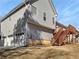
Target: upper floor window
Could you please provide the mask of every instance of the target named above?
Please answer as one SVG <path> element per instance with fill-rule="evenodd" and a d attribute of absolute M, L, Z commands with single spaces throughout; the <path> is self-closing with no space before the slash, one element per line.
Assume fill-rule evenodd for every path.
<path fill-rule="evenodd" d="M 43 20 L 46 21 L 46 13 L 44 11 L 43 16 Z"/>
<path fill-rule="evenodd" d="M 53 24 L 55 24 L 55 19 L 56 18 L 52 17 Z"/>

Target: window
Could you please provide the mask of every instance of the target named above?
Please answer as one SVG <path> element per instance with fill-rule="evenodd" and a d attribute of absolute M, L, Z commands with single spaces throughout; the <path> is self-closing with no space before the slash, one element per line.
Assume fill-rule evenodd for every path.
<path fill-rule="evenodd" d="M 44 11 L 43 16 L 44 21 L 46 21 L 46 13 Z"/>
<path fill-rule="evenodd" d="M 55 24 L 54 17 L 52 17 L 53 23 L 54 24 Z"/>

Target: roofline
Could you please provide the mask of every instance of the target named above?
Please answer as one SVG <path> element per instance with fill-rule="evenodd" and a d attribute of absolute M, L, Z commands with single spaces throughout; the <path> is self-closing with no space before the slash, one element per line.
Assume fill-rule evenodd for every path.
<path fill-rule="evenodd" d="M 62 26 L 62 27 L 66 29 L 68 27 L 56 21 L 56 25 Z"/>
<path fill-rule="evenodd" d="M 33 0 L 26 0 L 25 3 L 23 2 L 18 5 L 9 12 L 9 13 L 2 17 L 1 22 L 2 22 L 7 18 L 16 12 L 20 9 L 25 6 L 26 3 L 27 5 L 30 1 L 31 4 Z M 35 0 L 35 1 L 36 1 L 37 0 Z"/>
<path fill-rule="evenodd" d="M 22 2 L 21 4 L 18 5 L 7 14 L 1 19 L 1 23 L 2 22 L 7 18 L 16 12 L 21 8 L 24 6 Z"/>
<path fill-rule="evenodd" d="M 56 18 L 57 14 L 58 15 L 56 11 L 56 9 L 52 1 L 53 0 L 48 0 L 51 7 L 52 8 Z"/>
<path fill-rule="evenodd" d="M 1 22 L 2 22 L 7 18 L 16 12 L 24 6 L 26 5 L 22 2 L 23 3 L 21 3 L 18 5 L 16 7 L 3 17 L 2 16 Z M 50 1 L 48 0 L 52 9 L 53 9 L 53 11 L 56 17 L 57 15 L 56 10 L 53 4 L 54 3 L 50 3 L 53 1 L 51 0 Z M 25 3 L 27 4 L 31 1 L 33 0 L 26 0 Z M 52 6 L 53 5 L 53 8 Z"/>
<path fill-rule="evenodd" d="M 21 3 L 14 8 L 7 14 L 3 17 L 2 16 L 1 22 L 2 22 L 7 18 L 16 12 L 24 6 L 24 3 L 23 2 Z M 26 5 L 28 2 L 27 0 Z"/>
<path fill-rule="evenodd" d="M 56 25 L 59 25 L 65 28 L 66 29 L 68 27 L 56 21 Z M 75 31 L 79 33 L 79 31 L 73 26 L 73 27 L 77 30 Z M 72 26 L 72 25 L 71 24 L 71 26 Z"/>
<path fill-rule="evenodd" d="M 76 33 L 77 31 L 79 34 L 79 32 L 76 28 L 76 27 L 70 24 L 68 24 L 76 29 Z"/>

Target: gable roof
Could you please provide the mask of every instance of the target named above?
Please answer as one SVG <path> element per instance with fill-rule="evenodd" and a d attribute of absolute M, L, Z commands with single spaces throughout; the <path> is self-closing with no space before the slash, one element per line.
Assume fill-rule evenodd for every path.
<path fill-rule="evenodd" d="M 57 15 L 57 13 L 54 5 L 52 1 L 53 0 L 48 0 L 51 7 L 55 15 L 56 17 Z"/>
<path fill-rule="evenodd" d="M 68 27 L 58 22 L 56 22 L 56 25 L 62 27 L 66 29 Z M 79 32 L 74 26 L 70 25 L 68 25 L 76 29 L 76 32 L 79 33 Z"/>
<path fill-rule="evenodd" d="M 37 0 L 25 0 L 25 3 L 23 2 L 18 5 L 13 9 L 6 15 L 3 17 L 2 16 L 1 23 L 3 21 L 14 13 L 18 11 L 20 9 L 26 5 L 24 4 L 28 4 L 29 2 L 32 3 L 36 1 L 39 1 Z"/>
<path fill-rule="evenodd" d="M 30 1 L 31 4 L 39 0 L 25 0 L 25 2 L 23 2 L 18 5 L 6 15 L 3 17 L 2 16 L 1 22 L 2 22 L 7 18 L 16 12 L 20 9 L 26 5 L 24 4 L 28 4 Z M 51 6 L 55 14 L 57 14 L 54 6 L 52 2 L 53 7 Z M 52 0 L 49 1 L 51 2 Z"/>

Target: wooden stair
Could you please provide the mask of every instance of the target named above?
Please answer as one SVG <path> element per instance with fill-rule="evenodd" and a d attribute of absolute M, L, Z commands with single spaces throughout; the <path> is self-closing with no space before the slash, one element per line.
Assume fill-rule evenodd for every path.
<path fill-rule="evenodd" d="M 63 28 L 60 28 L 59 30 L 54 36 L 52 40 L 52 45 L 55 45 L 56 42 L 57 45 L 61 45 L 65 42 L 64 41 L 68 34 L 73 33 L 71 34 L 76 34 L 76 32 L 75 28 L 70 25 L 69 25 L 66 30 L 63 30 Z"/>
<path fill-rule="evenodd" d="M 58 39 L 62 33 L 63 32 L 63 28 L 60 28 L 58 32 L 54 35 L 52 42 L 52 45 L 55 45 L 56 42 L 57 44 L 59 40 Z"/>
<path fill-rule="evenodd" d="M 59 46 L 62 45 L 65 39 L 69 33 L 69 31 L 65 30 L 65 32 L 64 30 L 62 34 L 59 38 Z"/>

